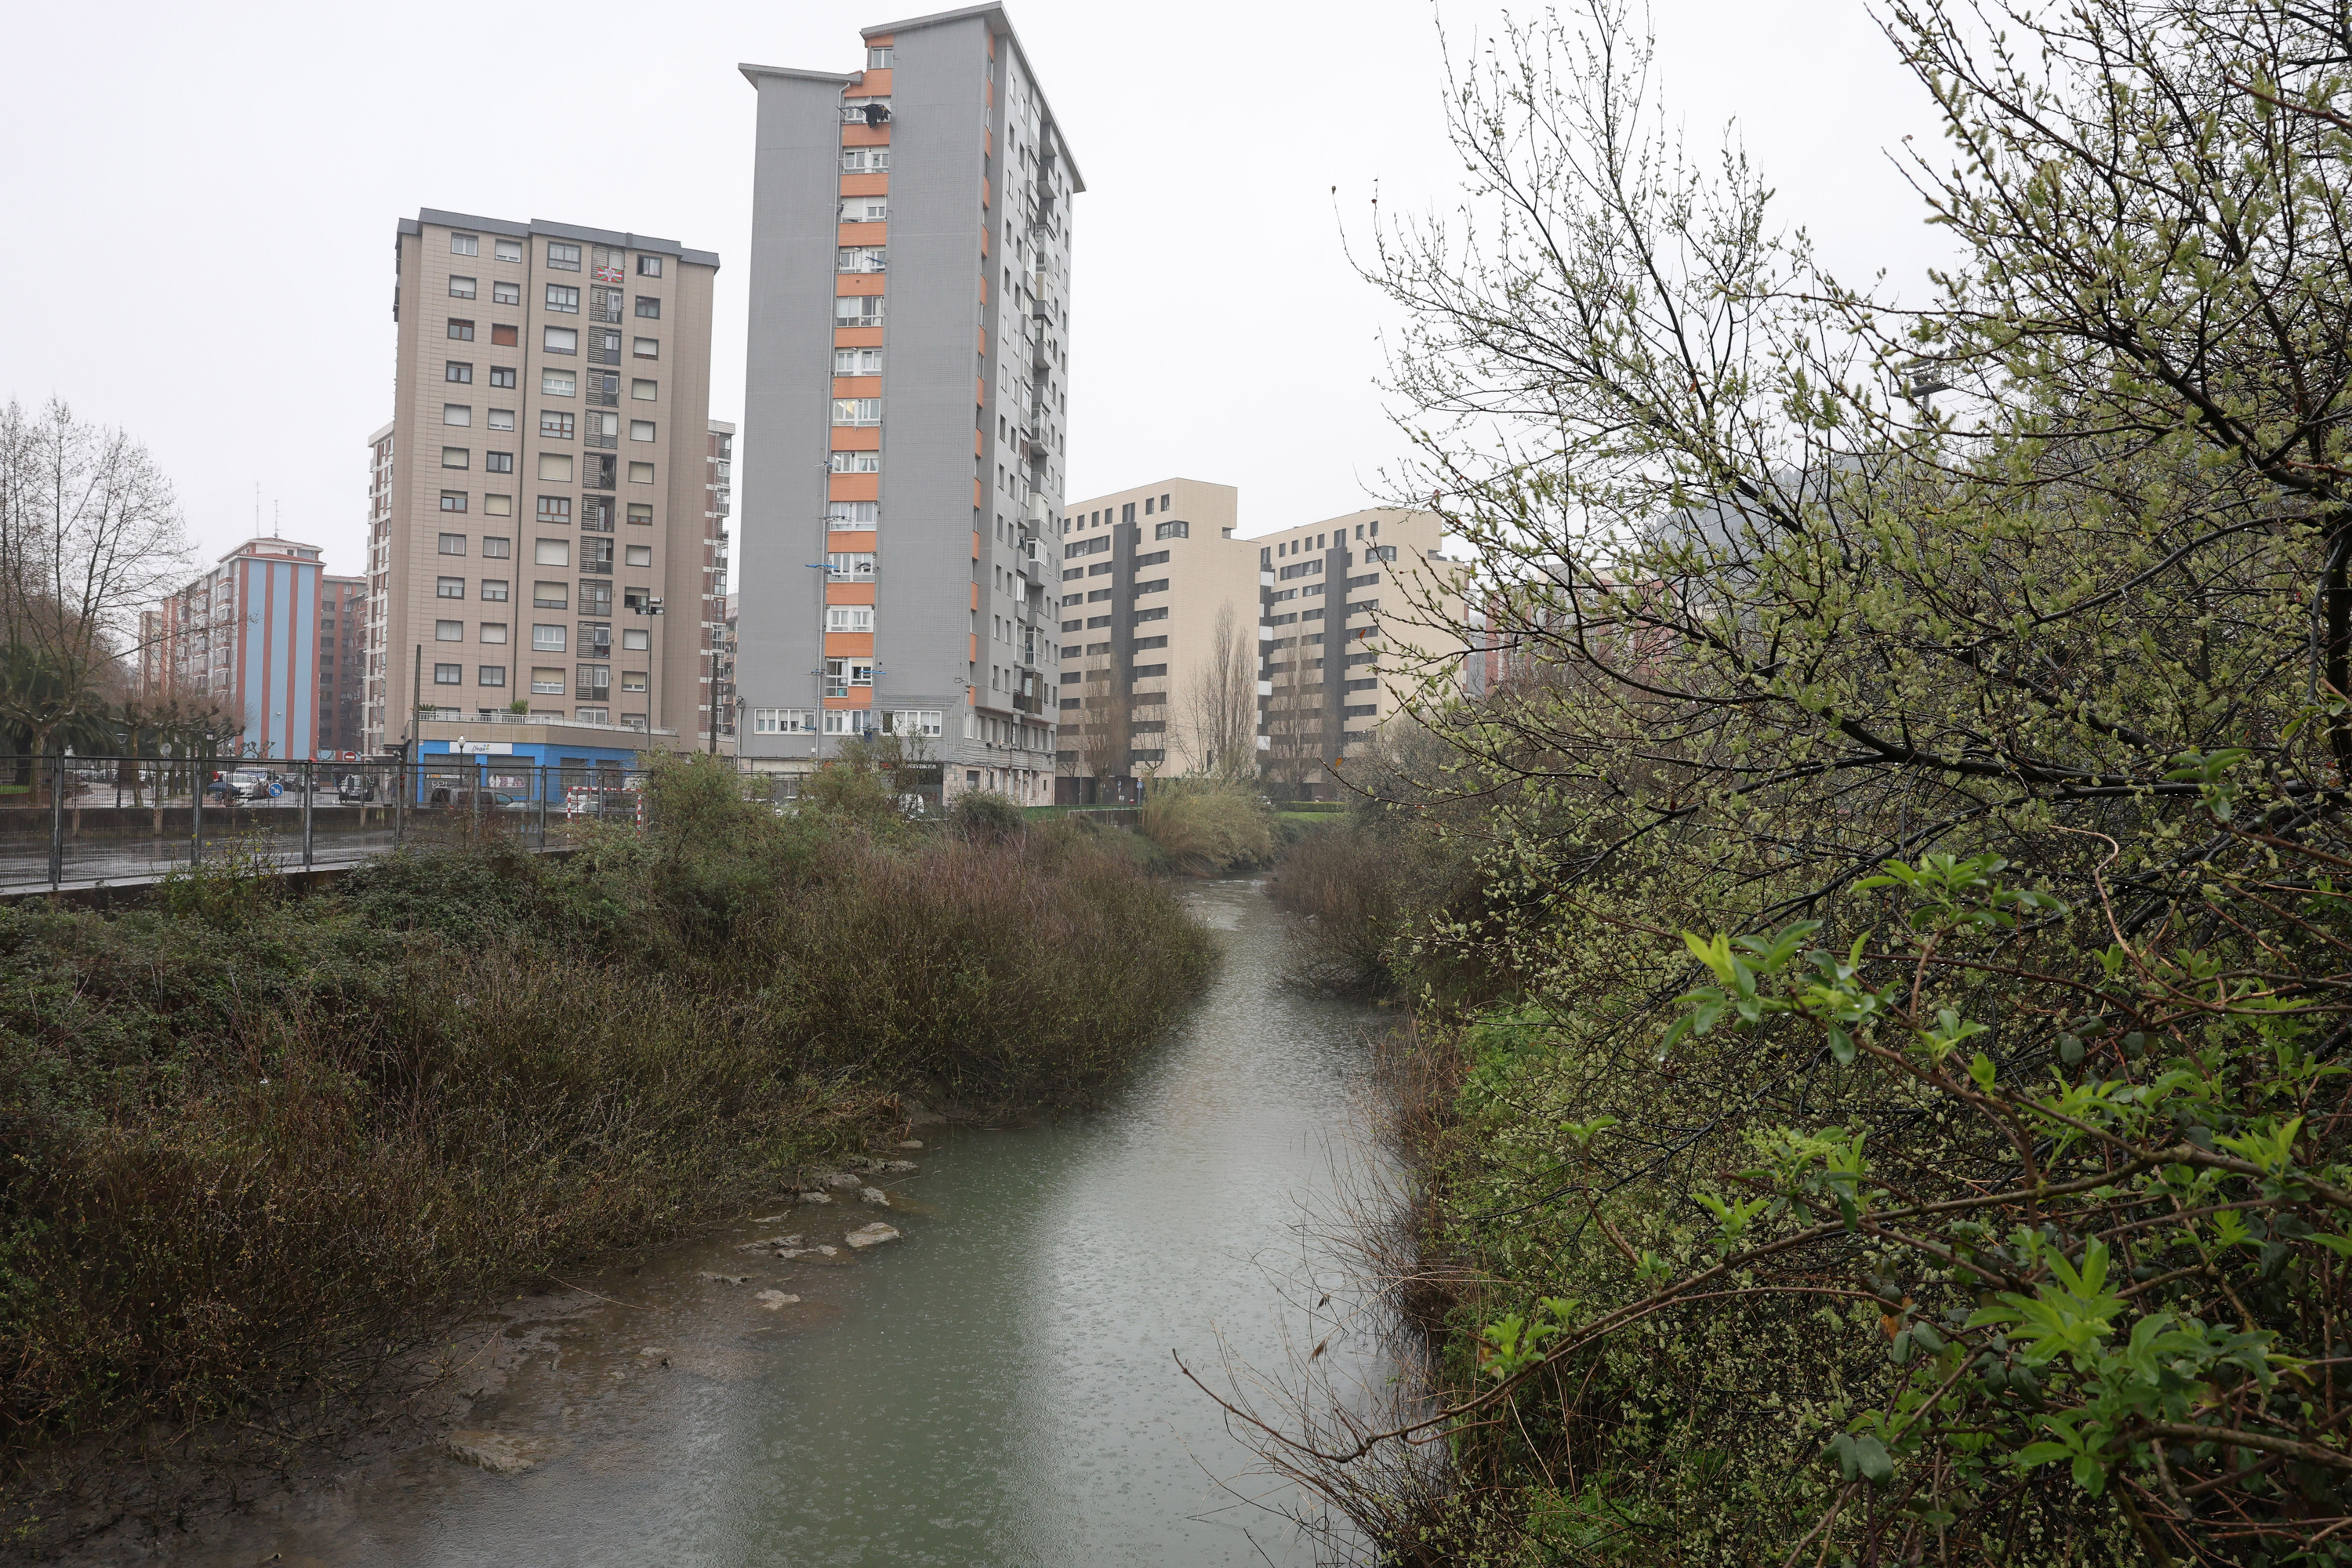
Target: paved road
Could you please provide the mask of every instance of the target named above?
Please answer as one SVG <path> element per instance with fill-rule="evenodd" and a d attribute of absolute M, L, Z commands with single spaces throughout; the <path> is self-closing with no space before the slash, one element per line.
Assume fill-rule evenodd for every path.
<path fill-rule="evenodd" d="M 152 882 L 175 868 L 188 865 L 191 846 L 185 837 L 164 839 L 89 839 L 68 842 L 62 886 L 71 888 Z M 313 837 L 313 867 L 351 866 L 387 852 L 394 845 L 393 834 L 387 829 Z M 31 847 L 15 846 L 0 850 L 0 895 L 50 889 L 47 846 Z M 302 862 L 299 833 L 274 837 L 266 847 L 271 859 L 283 868 L 300 869 Z M 207 859 L 225 852 L 221 840 L 207 838 Z"/>

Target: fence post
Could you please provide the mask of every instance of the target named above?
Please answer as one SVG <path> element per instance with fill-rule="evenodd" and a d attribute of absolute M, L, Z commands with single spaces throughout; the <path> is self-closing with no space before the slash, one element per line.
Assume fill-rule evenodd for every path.
<path fill-rule="evenodd" d="M 316 779 L 315 773 L 316 764 L 313 760 L 303 763 L 300 784 L 303 791 L 301 826 L 302 858 L 305 871 L 313 868 L 313 812 Z"/>
<path fill-rule="evenodd" d="M 407 804 L 408 783 L 407 762 L 404 756 L 394 765 L 394 820 L 393 824 L 395 848 L 403 842 Z"/>
<path fill-rule="evenodd" d="M 65 756 L 61 752 L 53 755 L 51 778 L 52 815 L 50 838 L 49 872 L 53 889 L 61 884 L 64 855 L 64 788 L 66 777 Z"/>
<path fill-rule="evenodd" d="M 192 771 L 192 823 L 191 868 L 200 864 L 203 849 L 204 805 L 208 780 L 205 775 L 210 772 L 210 756 L 200 756 Z"/>
<path fill-rule="evenodd" d="M 534 766 L 534 773 L 538 796 L 538 847 L 543 851 L 547 846 L 549 777 L 547 764 L 541 763 Z"/>

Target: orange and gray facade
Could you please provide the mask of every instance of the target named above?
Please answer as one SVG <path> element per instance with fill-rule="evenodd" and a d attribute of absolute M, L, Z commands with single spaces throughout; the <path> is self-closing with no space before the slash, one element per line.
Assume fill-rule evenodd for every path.
<path fill-rule="evenodd" d="M 744 65 L 758 99 L 735 680 L 740 696 L 739 753 L 755 771 L 804 773 L 857 737 L 895 734 L 942 766 L 945 794 L 992 788 L 1031 804 L 1053 798 L 1062 609 L 1056 550 L 1066 458 L 1071 197 L 1085 187 L 1003 7 L 982 5 L 862 29 L 865 69 L 846 74 Z"/>
<path fill-rule="evenodd" d="M 426 209 L 398 223 L 395 238 L 397 348 L 393 420 L 372 437 L 362 743 L 371 753 L 426 739 L 426 723 L 499 721 L 690 738 L 709 727 L 711 626 L 722 618 L 723 557 L 710 503 L 709 340 L 716 256 L 652 237 L 535 220 L 525 223 Z"/>

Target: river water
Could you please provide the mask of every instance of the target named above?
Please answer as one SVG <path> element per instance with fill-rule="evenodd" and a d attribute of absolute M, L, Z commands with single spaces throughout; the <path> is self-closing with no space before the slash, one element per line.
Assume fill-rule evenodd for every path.
<path fill-rule="evenodd" d="M 1328 1342 L 1316 1371 L 1376 1385 L 1385 1364 L 1337 1259 L 1319 1239 L 1345 1195 L 1382 1188 L 1389 1171 L 1362 1131 L 1370 1009 L 1284 988 L 1282 922 L 1255 884 L 1225 880 L 1187 895 L 1223 952 L 1213 987 L 1171 1040 L 1098 1111 L 1024 1130 L 924 1127 L 920 1173 L 890 1181 L 895 1243 L 786 1262 L 737 1253 L 735 1243 L 787 1229 L 823 1243 L 877 1215 L 861 1205 L 796 1208 L 784 1222 L 739 1227 L 640 1269 L 581 1278 L 583 1311 L 510 1330 L 519 1364 L 465 1419 L 520 1444 L 538 1462 L 521 1474 L 489 1474 L 427 1450 L 241 1541 L 230 1561 L 513 1568 L 516 1564 L 917 1565 L 1295 1564 L 1318 1561 L 1317 1543 L 1289 1521 L 1308 1502 L 1257 1468 L 1213 1402 L 1181 1376 L 1171 1351 L 1222 1390 L 1229 1364 L 1291 1376 L 1308 1346 Z M 770 1311 L 752 1301 L 761 1288 L 799 1294 L 799 1305 Z M 742 1287 L 697 1278 L 710 1271 L 751 1276 Z M 1323 1539 L 1321 1558 L 1348 1548 L 1343 1535 Z"/>

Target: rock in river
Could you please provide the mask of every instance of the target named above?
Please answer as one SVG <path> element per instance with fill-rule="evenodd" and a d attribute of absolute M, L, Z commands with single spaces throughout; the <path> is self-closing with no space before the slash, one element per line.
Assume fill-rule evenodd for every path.
<path fill-rule="evenodd" d="M 702 1281 L 736 1286 L 740 1286 L 748 1283 L 749 1276 L 732 1276 L 709 1271 L 698 1271 L 697 1278 Z"/>
<path fill-rule="evenodd" d="M 535 1461 L 526 1454 L 522 1441 L 509 1436 L 477 1430 L 455 1430 L 442 1442 L 443 1452 L 451 1458 L 497 1475 L 518 1473 L 532 1467 Z"/>
<path fill-rule="evenodd" d="M 845 1173 L 826 1173 L 821 1179 L 824 1185 L 828 1188 L 838 1190 L 856 1187 L 861 1184 L 860 1179 L 856 1175 Z"/>
<path fill-rule="evenodd" d="M 801 1201 L 805 1204 L 830 1204 L 833 1200 L 828 1194 L 822 1192 L 805 1192 L 801 1194 Z"/>
<path fill-rule="evenodd" d="M 845 1239 L 850 1247 L 862 1249 L 900 1237 L 900 1232 L 887 1224 L 876 1222 L 849 1232 Z"/>
<path fill-rule="evenodd" d="M 801 1300 L 799 1296 L 771 1289 L 757 1292 L 753 1299 L 764 1309 L 775 1310 L 790 1305 L 798 1304 Z"/>
<path fill-rule="evenodd" d="M 887 1206 L 888 1202 L 887 1195 L 882 1190 L 868 1186 L 861 1189 L 860 1194 L 861 1200 L 869 1205 L 879 1205 Z"/>

